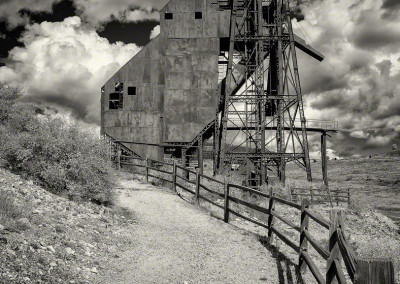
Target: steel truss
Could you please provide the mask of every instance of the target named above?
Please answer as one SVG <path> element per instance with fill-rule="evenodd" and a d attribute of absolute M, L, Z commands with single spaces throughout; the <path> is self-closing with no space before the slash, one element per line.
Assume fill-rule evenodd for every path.
<path fill-rule="evenodd" d="M 312 180 L 311 173 L 306 125 L 293 31 L 290 17 L 289 0 L 232 0 L 229 52 L 227 56 L 227 71 L 220 102 L 220 106 L 217 111 L 217 122 L 215 126 L 215 152 L 214 165 L 218 172 L 227 174 L 233 163 L 239 164 L 246 169 L 246 182 L 248 186 L 261 186 L 273 172 L 284 183 L 286 163 L 293 161 L 306 170 L 308 180 Z M 301 122 L 301 132 L 295 125 L 295 121 L 299 118 Z"/>

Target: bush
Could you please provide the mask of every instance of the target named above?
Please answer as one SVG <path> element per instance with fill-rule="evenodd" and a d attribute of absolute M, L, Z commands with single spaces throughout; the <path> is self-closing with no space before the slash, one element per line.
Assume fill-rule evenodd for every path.
<path fill-rule="evenodd" d="M 26 216 L 30 210 L 25 206 L 17 205 L 13 197 L 0 190 L 0 225 L 2 225 L 8 228 L 13 226 L 16 220 Z"/>
<path fill-rule="evenodd" d="M 0 128 L 0 165 L 7 167 L 14 172 L 34 179 L 40 182 L 43 187 L 54 193 L 68 196 L 72 199 L 84 199 L 106 204 L 113 201 L 114 173 L 111 164 L 108 160 L 107 149 L 105 143 L 89 130 L 84 130 L 78 123 L 65 118 L 56 118 L 35 114 L 37 108 L 31 105 L 19 103 L 14 101 L 6 101 L 8 111 L 4 112 L 0 106 L 0 117 L 2 121 Z M 0 87 L 0 98 L 2 93 Z"/>

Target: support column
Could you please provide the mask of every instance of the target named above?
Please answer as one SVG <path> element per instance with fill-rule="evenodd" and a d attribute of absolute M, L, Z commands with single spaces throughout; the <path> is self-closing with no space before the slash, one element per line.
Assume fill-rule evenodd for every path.
<path fill-rule="evenodd" d="M 202 174 L 203 174 L 204 171 L 203 170 L 204 165 L 203 162 L 203 156 L 204 150 L 202 138 L 199 138 L 198 143 L 198 163 L 199 173 Z"/>
<path fill-rule="evenodd" d="M 187 149 L 183 147 L 182 150 L 182 167 L 187 168 L 188 168 L 188 159 L 186 153 Z M 189 178 L 189 172 L 185 171 L 183 172 L 183 176 L 187 178 L 188 180 Z"/>
<path fill-rule="evenodd" d="M 324 130 L 321 135 L 321 152 L 322 170 L 322 175 L 325 186 L 328 187 L 328 183 L 327 168 L 327 161 L 326 142 L 326 133 Z"/>

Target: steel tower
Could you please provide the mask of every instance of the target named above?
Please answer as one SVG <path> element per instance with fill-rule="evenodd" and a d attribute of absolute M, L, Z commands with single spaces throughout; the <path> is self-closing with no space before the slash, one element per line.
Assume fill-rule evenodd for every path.
<path fill-rule="evenodd" d="M 231 0 L 231 14 L 229 52 L 224 53 L 228 61 L 226 76 L 223 82 L 220 105 L 215 126 L 215 148 L 214 165 L 217 171 L 226 173 L 231 170 L 233 164 L 237 164 L 246 171 L 246 183 L 250 186 L 260 186 L 267 180 L 267 176 L 277 176 L 281 182 L 285 182 L 285 170 L 287 162 L 294 162 L 306 171 L 308 180 L 312 180 L 310 164 L 306 125 L 296 52 L 295 39 L 293 32 L 290 15 L 289 0 Z"/>

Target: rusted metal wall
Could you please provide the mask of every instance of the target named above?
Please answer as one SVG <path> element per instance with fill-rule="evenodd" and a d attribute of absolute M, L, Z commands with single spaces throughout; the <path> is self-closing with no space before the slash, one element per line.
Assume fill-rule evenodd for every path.
<path fill-rule="evenodd" d="M 164 142 L 190 142 L 211 121 L 215 118 L 216 105 L 219 98 L 218 85 L 218 57 L 220 49 L 220 37 L 228 37 L 230 15 L 230 11 L 218 11 L 218 7 L 212 5 L 206 0 L 173 0 L 161 10 L 161 34 L 146 46 L 111 78 L 105 85 L 101 100 L 102 104 L 102 131 L 120 141 L 129 141 L 148 145 L 130 144 L 124 144 L 142 156 L 148 156 L 155 159 L 162 159 L 163 151 L 162 146 Z M 109 110 L 109 94 L 115 92 L 115 85 L 119 82 L 124 83 L 124 109 L 114 110 Z M 128 86 L 137 86 L 137 96 L 128 96 Z M 165 13 L 173 13 L 173 19 L 165 20 Z M 195 12 L 202 12 L 202 19 L 195 19 Z"/>
<path fill-rule="evenodd" d="M 182 0 L 176 0 L 170 2 L 161 12 L 161 53 L 165 58 L 165 73 L 164 122 L 164 138 L 166 142 L 191 142 L 206 125 L 215 118 L 216 105 L 219 98 L 218 89 L 218 62 L 220 37 L 228 32 L 226 22 L 227 16 L 226 12 L 219 12 L 207 0 L 196 0 L 192 1 Z M 195 19 L 195 12 L 202 12 L 202 19 Z M 172 19 L 165 19 L 166 12 L 172 14 Z M 220 22 L 225 22 L 221 26 Z"/>
<path fill-rule="evenodd" d="M 159 144 L 160 140 L 160 132 L 162 120 L 160 119 L 162 94 L 164 87 L 164 76 L 163 67 L 160 60 L 159 47 L 160 39 L 155 38 L 113 76 L 105 85 L 105 91 L 102 100 L 102 121 L 103 131 L 117 140 L 140 143 Z M 119 82 L 124 83 L 124 90 L 123 109 L 113 110 L 109 109 L 108 96 L 115 91 L 115 83 Z M 124 144 L 133 150 L 143 156 L 147 155 L 152 158 L 159 158 L 159 147 L 134 144 Z M 138 93 L 134 96 L 128 96 L 128 86 L 135 86 Z"/>

